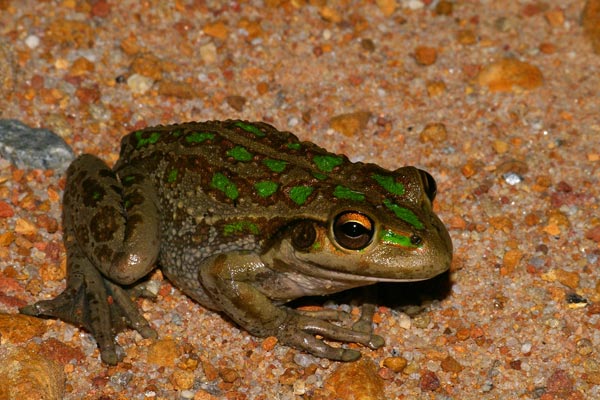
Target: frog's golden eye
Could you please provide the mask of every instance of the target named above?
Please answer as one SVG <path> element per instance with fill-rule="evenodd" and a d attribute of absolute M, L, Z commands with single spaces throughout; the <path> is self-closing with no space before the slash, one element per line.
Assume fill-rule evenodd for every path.
<path fill-rule="evenodd" d="M 370 244 L 373 238 L 375 229 L 374 223 L 367 215 L 354 211 L 345 211 L 336 216 L 333 223 L 333 231 L 335 239 L 340 246 L 350 250 L 359 250 L 364 248 Z"/>
<path fill-rule="evenodd" d="M 299 221 L 293 228 L 291 232 L 291 238 L 292 244 L 296 249 L 301 250 L 307 250 L 311 246 L 312 246 L 316 239 L 316 231 L 314 225 L 309 221 Z"/>

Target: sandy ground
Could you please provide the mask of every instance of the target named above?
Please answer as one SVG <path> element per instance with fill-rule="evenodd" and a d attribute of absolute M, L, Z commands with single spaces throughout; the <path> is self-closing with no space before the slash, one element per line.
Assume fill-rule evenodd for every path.
<path fill-rule="evenodd" d="M 335 1 L 174 1 L 0 1 L 1 118 L 15 118 L 31 126 L 53 129 L 79 153 L 89 152 L 115 163 L 121 136 L 136 128 L 194 120 L 238 118 L 264 121 L 358 161 L 375 162 L 389 169 L 411 164 L 429 171 L 438 181 L 436 209 L 449 228 L 456 254 L 446 291 L 435 285 L 399 285 L 391 287 L 376 316 L 376 330 L 388 343 L 378 351 L 363 349 L 363 361 L 352 366 L 321 360 L 241 331 L 224 318 L 195 304 L 156 273 L 151 277 L 160 285 L 157 300 L 143 299 L 138 303 L 161 337 L 158 341 L 145 340 L 130 330 L 118 337 L 128 356 L 116 368 L 102 365 L 92 336 L 64 322 L 15 318 L 19 306 L 57 295 L 64 287 L 64 252 L 60 222 L 60 197 L 65 183 L 61 171 L 19 169 L 0 159 L 0 356 L 20 364 L 36 358 L 57 396 L 67 399 L 304 399 L 352 398 L 344 389 L 375 399 L 585 399 L 600 398 L 600 215 L 598 209 L 600 171 L 600 60 L 579 23 L 585 1 Z M 28 382 L 25 374 L 0 390 L 5 394 Z M 349 303 L 343 296 L 333 303 Z"/>

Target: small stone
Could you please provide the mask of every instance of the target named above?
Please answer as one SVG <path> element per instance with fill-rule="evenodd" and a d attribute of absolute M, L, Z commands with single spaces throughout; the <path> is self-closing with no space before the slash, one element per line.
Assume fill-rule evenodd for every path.
<path fill-rule="evenodd" d="M 390 369 L 391 370 L 396 373 L 400 373 L 401 372 L 405 369 L 408 364 L 408 362 L 405 358 L 401 357 L 386 357 L 383 362 L 383 366 Z"/>
<path fill-rule="evenodd" d="M 340 13 L 332 7 L 324 6 L 319 9 L 319 13 L 323 19 L 329 22 L 338 23 L 342 22 L 342 17 Z"/>
<path fill-rule="evenodd" d="M 449 1 L 445 0 L 442 0 L 436 5 L 435 10 L 435 14 L 438 15 L 443 15 L 448 16 L 452 14 L 453 10 L 453 3 Z"/>
<path fill-rule="evenodd" d="M 0 348 L 0 386 L 0 399 L 14 400 L 21 399 L 35 399 L 58 400 L 63 399 L 65 388 L 65 377 L 62 366 L 55 362 L 26 349 L 4 344 Z"/>
<path fill-rule="evenodd" d="M 564 13 L 563 11 L 559 9 L 554 9 L 556 10 L 551 10 L 546 12 L 545 14 L 545 18 L 551 27 L 556 28 L 560 27 L 564 25 L 565 19 Z"/>
<path fill-rule="evenodd" d="M 555 396 L 552 398 L 561 398 L 565 399 L 569 398 L 573 391 L 574 387 L 574 380 L 568 373 L 561 369 L 557 369 L 548 379 L 546 384 L 547 392 Z"/>
<path fill-rule="evenodd" d="M 165 96 L 175 97 L 183 99 L 192 99 L 198 96 L 193 86 L 189 84 L 184 82 L 180 82 L 169 80 L 163 80 L 158 83 L 158 94 Z"/>
<path fill-rule="evenodd" d="M 39 337 L 45 333 L 47 329 L 43 320 L 25 315 L 19 314 L 6 314 L 0 313 L 0 335 L 3 341 L 7 341 L 16 344 L 25 342 L 35 337 Z"/>
<path fill-rule="evenodd" d="M 445 125 L 442 123 L 428 123 L 420 133 L 420 139 L 422 143 L 430 142 L 434 142 L 439 143 L 445 141 L 447 138 L 447 131 Z"/>
<path fill-rule="evenodd" d="M 369 52 L 373 52 L 376 48 L 375 44 L 373 40 L 369 38 L 365 38 L 361 40 L 361 47 L 365 50 Z"/>
<path fill-rule="evenodd" d="M 11 205 L 4 201 L 0 201 L 0 218 L 8 218 L 13 216 L 14 215 L 14 211 Z"/>
<path fill-rule="evenodd" d="M 521 251 L 514 249 L 516 250 L 508 250 L 504 255 L 502 263 L 501 272 L 502 275 L 507 275 L 513 272 L 523 257 L 523 253 Z"/>
<path fill-rule="evenodd" d="M 278 341 L 278 339 L 274 336 L 270 336 L 266 338 L 262 342 L 261 346 L 263 350 L 268 351 L 272 351 L 275 347 Z"/>
<path fill-rule="evenodd" d="M 25 39 L 25 43 L 30 49 L 34 49 L 38 47 L 40 43 L 40 39 L 39 36 L 35 35 L 30 35 Z"/>
<path fill-rule="evenodd" d="M 546 54 L 554 54 L 556 51 L 556 47 L 555 45 L 551 43 L 544 42 L 539 45 L 539 49 L 541 53 Z"/>
<path fill-rule="evenodd" d="M 450 356 L 447 356 L 446 358 L 441 361 L 441 367 L 443 371 L 448 372 L 456 373 L 460 373 L 464 368 L 457 360 Z"/>
<path fill-rule="evenodd" d="M 600 244 L 600 225 L 599 225 L 587 230 L 585 233 L 585 238 L 593 241 Z"/>
<path fill-rule="evenodd" d="M 172 375 L 170 376 L 169 381 L 174 385 L 177 390 L 185 390 L 190 389 L 193 387 L 195 380 L 195 376 L 193 371 L 189 371 L 180 369 L 176 369 Z"/>
<path fill-rule="evenodd" d="M 416 61 L 419 65 L 428 66 L 434 64 L 437 58 L 437 51 L 435 48 L 424 46 L 419 46 L 415 48 L 414 57 Z"/>
<path fill-rule="evenodd" d="M 363 358 L 355 362 L 340 364 L 338 368 L 334 371 L 324 383 L 325 388 L 331 392 L 331 398 L 350 399 L 365 399 L 382 400 L 386 399 L 384 388 L 384 380 L 378 375 L 376 366 L 373 362 Z"/>
<path fill-rule="evenodd" d="M 346 136 L 353 137 L 361 131 L 365 129 L 368 122 L 371 116 L 371 112 L 363 110 L 351 113 L 338 115 L 330 119 L 330 127 Z"/>
<path fill-rule="evenodd" d="M 93 72 L 95 68 L 95 65 L 85 57 L 80 57 L 75 60 L 71 66 L 70 71 L 70 75 L 75 76 L 82 76 L 90 72 Z"/>
<path fill-rule="evenodd" d="M 132 75 L 138 74 L 150 78 L 155 81 L 162 79 L 162 61 L 152 53 L 142 53 L 135 57 L 130 67 Z"/>
<path fill-rule="evenodd" d="M 211 42 L 200 46 L 200 56 L 203 61 L 207 64 L 212 64 L 216 62 L 217 58 L 217 51 L 216 47 L 214 43 Z"/>
<path fill-rule="evenodd" d="M 457 42 L 463 45 L 472 45 L 476 43 L 477 41 L 477 36 L 472 30 L 468 29 L 463 29 L 465 30 L 459 30 L 456 35 Z"/>
<path fill-rule="evenodd" d="M 223 368 L 219 370 L 219 375 L 223 381 L 228 383 L 232 383 L 239 379 L 239 375 L 237 371 L 235 369 L 231 368 Z"/>
<path fill-rule="evenodd" d="M 600 54 L 600 0 L 588 0 L 581 15 L 581 21 L 583 28 L 585 34 L 590 41 L 592 45 L 593 50 L 596 54 Z"/>
<path fill-rule="evenodd" d="M 148 77 L 138 74 L 132 74 L 127 80 L 127 84 L 131 91 L 136 94 L 143 94 L 150 90 L 154 83 L 154 80 Z"/>
<path fill-rule="evenodd" d="M 422 390 L 426 392 L 433 391 L 437 390 L 441 385 L 440 381 L 436 374 L 431 371 L 427 370 L 421 373 L 419 382 L 419 386 Z"/>
<path fill-rule="evenodd" d="M 515 59 L 506 58 L 490 64 L 484 67 L 479 73 L 476 78 L 477 83 L 482 86 L 487 86 L 490 91 L 512 91 L 516 88 L 530 90 L 541 86 L 543 82 L 543 77 L 541 71 L 536 67 L 532 65 Z"/>
<path fill-rule="evenodd" d="M 566 286 L 572 289 L 577 289 L 579 285 L 580 279 L 579 275 L 577 273 L 563 270 L 561 269 L 553 269 L 541 275 L 542 279 L 549 282 L 553 282 L 557 281 Z"/>
<path fill-rule="evenodd" d="M 442 81 L 427 81 L 426 86 L 429 97 L 434 97 L 438 96 L 442 94 L 446 91 L 446 86 L 444 82 Z"/>
<path fill-rule="evenodd" d="M 51 131 L 47 129 L 32 128 L 17 120 L 6 119 L 0 121 L 0 156 L 9 160 L 20 169 L 29 168 L 65 170 L 74 158 L 73 151 L 62 138 Z"/>
<path fill-rule="evenodd" d="M 583 356 L 588 356 L 594 352 L 594 346 L 592 342 L 588 339 L 587 338 L 583 338 L 583 339 L 578 340 L 576 344 L 576 349 L 577 353 Z"/>
<path fill-rule="evenodd" d="M 500 140 L 495 140 L 492 145 L 497 154 L 503 154 L 507 152 L 509 148 L 509 144 L 507 142 Z"/>
<path fill-rule="evenodd" d="M 66 47 L 85 48 L 91 48 L 94 44 L 95 33 L 91 25 L 81 21 L 68 20 L 61 18 L 53 19 L 47 28 L 44 38 L 49 41 L 51 45 L 56 44 Z"/>
<path fill-rule="evenodd" d="M 385 17 L 388 17 L 392 15 L 395 11 L 397 7 L 397 5 L 396 0 L 376 0 L 376 3 L 378 7 Z"/>
<path fill-rule="evenodd" d="M 227 27 L 224 23 L 220 21 L 212 24 L 208 24 L 204 26 L 203 31 L 206 35 L 222 40 L 227 39 L 229 32 Z"/>
<path fill-rule="evenodd" d="M 233 95 L 231 96 L 227 96 L 225 99 L 229 106 L 233 108 L 235 110 L 239 112 L 243 111 L 244 105 L 246 104 L 247 100 L 245 97 L 237 95 Z"/>
<path fill-rule="evenodd" d="M 155 364 L 159 366 L 169 367 L 173 367 L 175 364 L 175 359 L 179 356 L 179 352 L 175 340 L 168 338 L 155 340 L 149 347 L 147 357 L 147 362 Z"/>

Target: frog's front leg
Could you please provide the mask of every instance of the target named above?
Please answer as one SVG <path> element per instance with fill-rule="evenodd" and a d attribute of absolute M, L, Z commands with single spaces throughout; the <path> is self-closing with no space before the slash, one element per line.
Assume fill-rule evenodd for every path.
<path fill-rule="evenodd" d="M 258 337 L 274 336 L 278 338 L 279 342 L 308 352 L 320 357 L 343 361 L 352 361 L 360 358 L 360 352 L 356 350 L 332 347 L 315 337 L 316 334 L 335 341 L 360 343 L 375 350 L 385 344 L 382 338 L 369 332 L 364 332 L 335 325 L 316 314 L 299 312 L 284 306 L 277 305 L 264 293 L 259 288 L 259 282 L 269 271 L 263 264 L 258 255 L 246 252 L 233 252 L 214 256 L 204 260 L 199 270 L 199 279 L 213 300 L 220 306 L 221 310 L 247 331 Z"/>
<path fill-rule="evenodd" d="M 114 335 L 127 326 L 136 329 L 145 337 L 153 337 L 157 335 L 141 315 L 127 293 L 116 284 L 131 284 L 143 277 L 154 267 L 159 247 L 159 223 L 156 197 L 153 186 L 141 172 L 132 167 L 126 167 L 119 172 L 119 178 L 102 160 L 90 155 L 82 155 L 72 163 L 67 172 L 67 180 L 63 204 L 64 241 L 67 251 L 67 286 L 63 293 L 52 300 L 42 301 L 21 310 L 24 314 L 55 317 L 82 326 L 92 333 L 99 345 L 103 362 L 115 365 L 118 361 Z"/>

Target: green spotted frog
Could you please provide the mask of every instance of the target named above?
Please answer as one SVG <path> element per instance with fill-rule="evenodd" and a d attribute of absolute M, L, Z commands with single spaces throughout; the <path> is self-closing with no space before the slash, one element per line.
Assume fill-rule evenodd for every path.
<path fill-rule="evenodd" d="M 345 156 L 333 154 L 267 124 L 230 120 L 153 127 L 133 132 L 122 139 L 120 157 L 113 169 L 91 154 L 80 155 L 68 168 L 63 204 L 64 239 L 67 252 L 67 287 L 56 299 L 37 302 L 20 310 L 29 315 L 56 317 L 84 327 L 96 338 L 103 362 L 116 365 L 124 353 L 115 343 L 115 335 L 124 328 L 134 328 L 145 337 L 156 337 L 156 333 L 139 312 L 126 287 L 138 282 L 159 264 L 169 281 L 203 306 L 224 313 L 244 329 L 258 337 L 275 336 L 279 342 L 331 360 L 351 361 L 361 356 L 358 350 L 325 343 L 321 339 L 358 343 L 374 349 L 384 346 L 383 338 L 371 332 L 372 308 L 363 322 L 348 326 L 338 324 L 339 313 L 327 310 L 309 312 L 289 308 L 285 303 L 303 296 L 327 294 L 384 281 L 413 281 L 431 278 L 449 269 L 453 249 L 447 229 L 432 210 L 437 184 L 428 172 L 409 166 L 390 171 L 373 164 L 351 163 Z"/>

